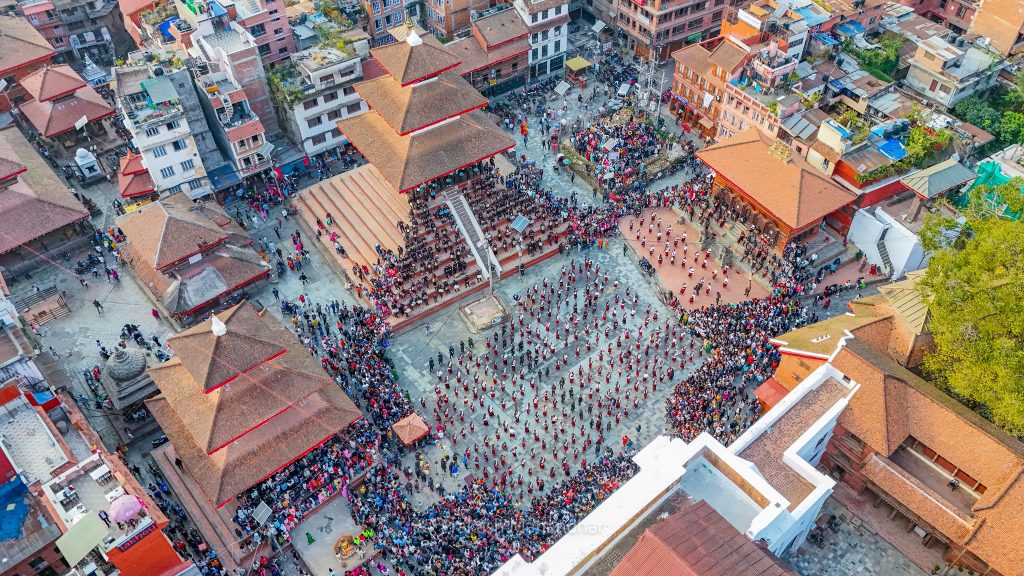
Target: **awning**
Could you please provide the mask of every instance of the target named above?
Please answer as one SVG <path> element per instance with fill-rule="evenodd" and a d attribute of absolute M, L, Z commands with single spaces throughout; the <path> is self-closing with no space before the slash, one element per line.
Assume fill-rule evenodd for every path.
<path fill-rule="evenodd" d="M 571 86 L 571 85 L 564 81 L 560 81 L 553 90 L 561 96 L 565 95 Z"/>
<path fill-rule="evenodd" d="M 755 390 L 755 396 L 768 408 L 774 407 L 790 392 L 773 377 L 767 380 Z"/>
<path fill-rule="evenodd" d="M 602 31 L 606 26 L 606 25 L 603 21 L 599 20 L 597 20 L 593 25 L 591 28 L 595 33 L 598 33 Z"/>
<path fill-rule="evenodd" d="M 592 64 L 590 62 L 580 56 L 577 56 L 572 58 L 565 62 L 566 67 L 572 71 L 577 72 L 586 68 Z"/>
<path fill-rule="evenodd" d="M 53 2 L 45 2 L 41 3 L 22 7 L 23 14 L 27 16 L 44 12 L 48 10 L 53 10 L 54 6 Z"/>
<path fill-rule="evenodd" d="M 151 102 L 157 104 L 177 99 L 178 97 L 176 90 L 169 78 L 165 76 L 157 76 L 159 77 L 148 78 L 141 83 L 141 87 L 145 90 Z"/>
<path fill-rule="evenodd" d="M 207 172 L 215 191 L 220 191 L 240 182 L 241 179 L 231 164 L 224 164 Z"/>
<path fill-rule="evenodd" d="M 108 534 L 109 530 L 100 518 L 95 513 L 89 513 L 76 523 L 63 535 L 56 542 L 58 547 L 69 566 L 74 567 L 86 557 Z"/>
<path fill-rule="evenodd" d="M 714 126 L 707 118 L 703 117 L 701 117 L 698 122 L 701 126 L 709 130 L 714 128 Z"/>
<path fill-rule="evenodd" d="M 429 428 L 419 415 L 414 412 L 394 423 L 391 427 L 404 445 L 409 445 L 426 436 L 429 432 Z"/>

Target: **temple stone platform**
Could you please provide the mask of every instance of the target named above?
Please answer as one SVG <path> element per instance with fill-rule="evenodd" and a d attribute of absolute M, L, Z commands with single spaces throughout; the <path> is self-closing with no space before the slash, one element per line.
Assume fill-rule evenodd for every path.
<path fill-rule="evenodd" d="M 499 294 L 493 293 L 473 302 L 468 303 L 460 307 L 460 314 L 473 334 L 477 334 L 502 323 L 508 318 L 509 314 Z"/>

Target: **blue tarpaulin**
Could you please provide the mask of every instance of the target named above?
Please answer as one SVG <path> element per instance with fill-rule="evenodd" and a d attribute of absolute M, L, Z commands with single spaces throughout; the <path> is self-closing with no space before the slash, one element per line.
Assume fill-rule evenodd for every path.
<path fill-rule="evenodd" d="M 163 37 L 169 40 L 173 40 L 174 38 L 170 33 L 170 28 L 172 24 L 176 21 L 180 19 L 177 15 L 160 23 L 158 27 Z"/>
<path fill-rule="evenodd" d="M 858 21 L 849 21 L 835 27 L 834 30 L 837 32 L 847 36 L 855 36 L 864 33 L 864 28 Z"/>
<path fill-rule="evenodd" d="M 241 179 L 231 164 L 225 164 L 207 172 L 215 191 L 220 191 L 240 182 Z"/>
<path fill-rule="evenodd" d="M 834 46 L 840 44 L 839 41 L 824 33 L 814 33 L 814 38 L 818 40 L 827 46 Z"/>
<path fill-rule="evenodd" d="M 899 140 L 891 138 L 887 138 L 883 143 L 878 146 L 878 150 L 889 159 L 893 161 L 897 161 L 903 159 L 907 154 L 906 150 Z"/>
<path fill-rule="evenodd" d="M 0 541 L 9 541 L 17 539 L 22 536 L 22 528 L 29 512 L 29 508 L 25 498 L 27 487 L 18 475 L 15 478 L 0 486 L 0 510 L 4 510 L 0 517 Z"/>

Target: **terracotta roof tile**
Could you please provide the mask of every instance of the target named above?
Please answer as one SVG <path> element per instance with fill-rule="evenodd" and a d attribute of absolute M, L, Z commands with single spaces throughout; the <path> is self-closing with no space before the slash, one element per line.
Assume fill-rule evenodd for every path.
<path fill-rule="evenodd" d="M 885 490 L 894 490 L 892 496 L 916 514 L 929 521 L 948 538 L 967 545 L 968 549 L 1003 574 L 1024 574 L 1024 544 L 1018 536 L 1020 527 L 1024 522 L 1024 443 L 999 429 L 974 412 L 900 365 L 884 353 L 855 338 L 848 341 L 833 361 L 833 365 L 860 385 L 860 389 L 851 399 L 849 407 L 840 415 L 839 424 L 877 451 L 881 463 L 868 463 L 873 480 Z M 986 486 L 985 492 L 973 506 L 970 530 L 965 533 L 960 526 L 961 522 L 938 516 L 925 490 L 915 489 L 914 483 L 898 482 L 883 466 L 902 443 L 910 435 Z"/>
<path fill-rule="evenodd" d="M 404 192 L 473 163 L 493 156 L 514 146 L 515 142 L 498 128 L 483 111 L 473 111 L 456 119 L 407 136 L 399 136 L 381 116 L 373 111 L 338 121 L 338 128 L 399 192 Z"/>
<path fill-rule="evenodd" d="M 211 251 L 204 254 L 202 260 L 175 270 L 162 285 L 163 293 L 156 293 L 167 310 L 177 314 L 185 314 L 216 301 L 219 296 L 232 293 L 268 274 L 269 268 L 254 250 L 224 244 Z"/>
<path fill-rule="evenodd" d="M 0 158 L 0 181 L 6 181 L 26 171 L 26 167 L 17 162 L 3 158 Z"/>
<path fill-rule="evenodd" d="M 145 402 L 171 441 L 185 468 L 198 484 L 209 501 L 215 505 L 222 505 L 306 453 L 360 418 L 361 414 L 348 397 L 332 382 L 331 387 L 326 387 L 297 401 L 295 405 L 212 455 L 208 455 L 196 445 L 188 428 L 180 419 L 180 415 L 166 397 L 161 395 Z"/>
<path fill-rule="evenodd" d="M 227 333 L 219 336 L 213 333 L 205 323 L 168 338 L 167 344 L 175 353 L 193 380 L 206 393 L 222 386 L 241 374 L 266 361 L 283 353 L 285 347 L 261 334 L 264 322 L 246 307 L 236 307 L 229 313 L 222 314 L 221 320 L 227 325 Z"/>
<path fill-rule="evenodd" d="M 413 131 L 486 105 L 487 100 L 459 75 L 451 71 L 440 75 L 431 82 L 421 83 L 403 87 L 395 80 L 387 75 L 376 79 L 359 83 L 355 87 L 360 96 L 399 134 L 406 134 Z"/>
<path fill-rule="evenodd" d="M 71 193 L 61 179 L 15 126 L 0 129 L 0 159 L 26 167 L 26 171 L 19 176 L 18 181 L 0 190 L 0 254 L 13 250 L 24 244 L 60 228 L 88 217 L 88 211 Z"/>
<path fill-rule="evenodd" d="M 765 432 L 744 449 L 738 456 L 753 463 L 773 488 L 777 490 L 790 502 L 789 510 L 794 510 L 813 490 L 813 486 L 808 482 L 795 470 L 783 461 L 783 453 L 820 418 L 841 399 L 849 394 L 849 390 L 836 380 L 830 378 L 808 393 Z"/>
<path fill-rule="evenodd" d="M 783 561 L 742 534 L 704 500 L 688 505 L 673 515 L 647 529 L 609 576 L 797 576 L 796 572 Z"/>
<path fill-rule="evenodd" d="M 682 64 L 689 69 L 694 71 L 701 76 L 707 76 L 710 72 L 710 57 L 711 53 L 702 44 L 691 44 L 680 49 L 672 53 L 672 57 L 678 64 Z"/>
<path fill-rule="evenodd" d="M 162 393 L 147 403 L 174 445 L 176 451 L 212 503 L 222 504 L 361 417 L 359 411 L 292 334 L 274 319 L 260 317 L 247 302 L 217 315 L 228 328 L 223 336 L 213 336 L 211 321 L 207 321 L 168 341 L 179 356 L 149 371 Z M 225 366 L 238 375 L 230 383 L 207 393 L 192 375 L 198 372 L 204 379 L 208 373 L 195 368 L 210 365 L 214 361 L 220 374 Z M 245 369 L 246 364 L 261 355 L 239 349 L 248 343 L 263 348 L 264 353 L 276 347 L 285 349 L 284 354 Z M 226 339 L 223 345 L 210 339 Z"/>
<path fill-rule="evenodd" d="M 228 237 L 228 233 L 197 210 L 191 200 L 179 194 L 158 201 L 117 219 L 118 226 L 123 230 L 129 242 L 150 267 L 161 269 L 196 253 L 201 247 L 219 243 Z"/>
<path fill-rule="evenodd" d="M 711 51 L 709 57 L 710 61 L 726 71 L 727 74 L 732 73 L 748 54 L 746 50 L 728 41 L 724 41 Z"/>
<path fill-rule="evenodd" d="M 263 125 L 259 119 L 255 119 L 239 126 L 227 129 L 226 132 L 228 137 L 231 142 L 236 142 L 265 132 Z"/>
<path fill-rule="evenodd" d="M 394 79 L 404 86 L 436 75 L 447 70 L 454 68 L 459 64 L 458 59 L 444 48 L 425 41 L 415 46 L 407 42 L 398 42 L 382 47 L 371 50 L 371 55 Z"/>
<path fill-rule="evenodd" d="M 92 87 L 87 86 L 77 90 L 74 94 L 49 101 L 33 100 L 20 105 L 19 109 L 38 131 L 48 138 L 52 138 L 64 133 L 75 129 L 75 123 L 84 115 L 90 123 L 113 115 L 114 111 L 110 106 Z"/>
<path fill-rule="evenodd" d="M 751 129 L 698 151 L 697 156 L 720 175 L 740 188 L 743 192 L 794 230 L 798 230 L 847 205 L 857 198 L 855 194 L 834 183 L 797 155 L 791 155 L 789 161 L 784 163 L 769 152 L 773 142 L 757 130 Z"/>
<path fill-rule="evenodd" d="M 0 16 L 0 29 L 3 33 L 0 37 L 0 75 L 5 76 L 10 72 L 29 63 L 55 55 L 56 52 L 44 37 L 31 25 L 26 18 L 17 16 Z"/>
<path fill-rule="evenodd" d="M 120 158 L 119 163 L 119 172 L 122 174 L 128 175 L 146 172 L 148 168 L 144 167 L 142 155 L 129 151 L 126 155 Z"/>
<path fill-rule="evenodd" d="M 528 29 L 514 9 L 507 9 L 492 15 L 478 19 L 472 23 L 472 26 L 486 42 L 488 48 L 492 48 L 528 34 Z"/>
<path fill-rule="evenodd" d="M 525 37 L 508 42 L 495 48 L 488 49 L 484 47 L 473 37 L 468 37 L 451 43 L 445 46 L 461 59 L 460 65 L 455 69 L 455 73 L 464 76 L 469 73 L 484 69 L 504 61 L 520 56 L 524 56 L 530 51 L 529 38 Z"/>
<path fill-rule="evenodd" d="M 57 65 L 55 66 L 46 66 L 21 79 L 19 82 L 35 99 L 45 101 L 73 92 L 88 85 L 69 65 Z"/>
<path fill-rule="evenodd" d="M 154 184 L 152 179 L 147 171 L 128 175 L 121 173 L 118 174 L 118 187 L 122 198 L 132 198 L 153 193 L 155 189 Z"/>

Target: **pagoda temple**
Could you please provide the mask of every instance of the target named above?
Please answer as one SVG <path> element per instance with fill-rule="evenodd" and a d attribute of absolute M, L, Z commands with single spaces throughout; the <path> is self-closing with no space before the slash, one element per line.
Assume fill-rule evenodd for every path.
<path fill-rule="evenodd" d="M 366 301 L 375 306 L 397 326 L 483 289 L 492 275 L 514 270 L 517 249 L 507 236 L 510 222 L 521 212 L 539 228 L 557 227 L 543 209 L 524 194 L 508 192 L 496 170 L 493 157 L 515 147 L 515 142 L 483 109 L 489 101 L 456 72 L 461 60 L 429 35 L 422 36 L 409 24 L 396 33 L 399 42 L 371 50 L 371 55 L 387 74 L 354 85 L 370 110 L 338 121 L 338 129 L 370 163 L 309 187 L 300 194 L 297 204 L 305 224 L 317 233 L 323 251 Z M 549 241 L 544 247 L 557 252 L 557 244 Z"/>
<path fill-rule="evenodd" d="M 362 416 L 359 410 L 290 332 L 274 320 L 262 317 L 246 301 L 166 340 L 176 357 L 149 370 L 161 394 L 145 402 L 167 435 L 180 464 L 174 473 L 184 482 L 198 487 L 208 504 L 219 507 L 328 440 Z"/>

